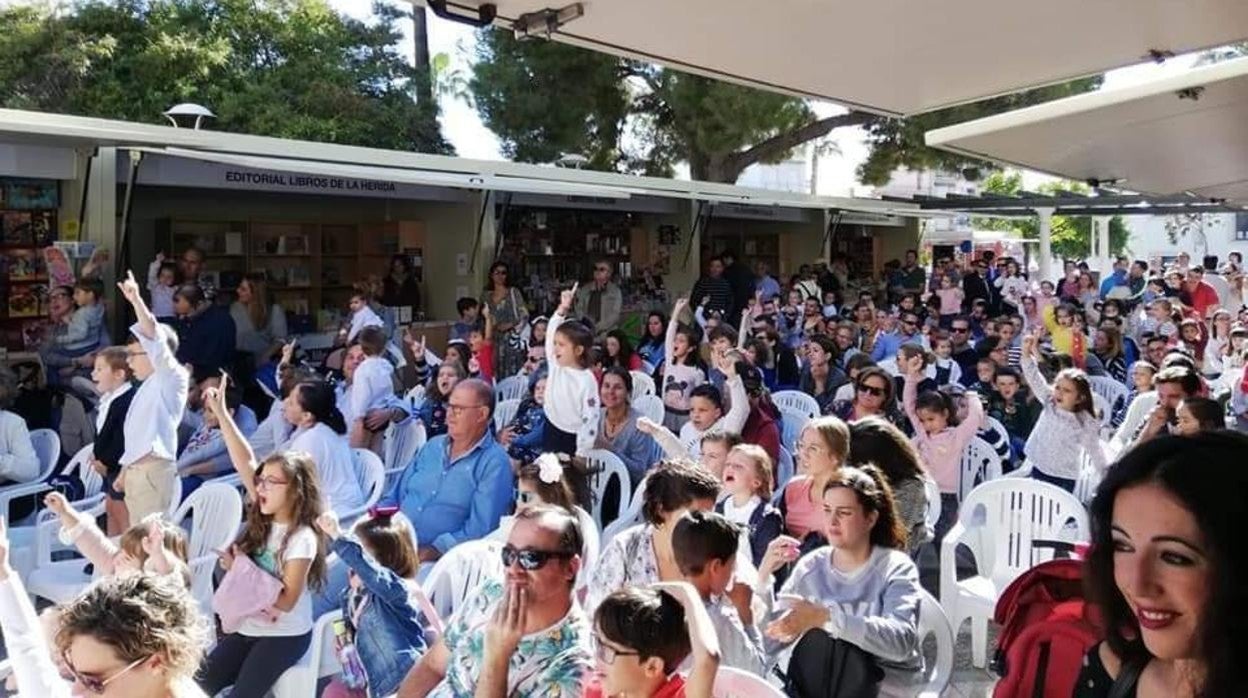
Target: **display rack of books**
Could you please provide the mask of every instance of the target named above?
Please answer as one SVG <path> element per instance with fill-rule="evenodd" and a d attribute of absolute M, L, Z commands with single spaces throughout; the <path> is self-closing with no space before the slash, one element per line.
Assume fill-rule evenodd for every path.
<path fill-rule="evenodd" d="M 309 222 L 255 221 L 196 221 L 165 219 L 158 225 L 158 233 L 175 256 L 193 246 L 205 252 L 205 275 L 223 292 L 232 294 L 245 275 L 263 275 L 272 300 L 286 309 L 288 326 L 295 334 L 334 329 L 345 315 L 354 285 L 370 276 L 380 277 L 387 273 L 390 257 L 401 250 L 412 255 L 423 255 L 423 224 L 414 221 L 378 224 L 334 224 Z"/>
<path fill-rule="evenodd" d="M 0 294 L 5 298 L 0 319 L 0 341 L 7 349 L 16 351 L 36 348 L 47 324 L 49 293 L 48 261 L 52 261 L 61 281 L 73 282 L 72 272 L 65 278 L 62 256 L 53 245 L 57 234 L 58 181 L 52 180 L 0 179 Z M 45 248 L 52 256 L 45 261 Z"/>
<path fill-rule="evenodd" d="M 701 253 L 703 262 L 728 250 L 732 250 L 739 256 L 740 260 L 752 268 L 754 263 L 760 261 L 767 264 L 773 275 L 780 274 L 780 236 L 776 233 L 753 233 L 745 232 L 746 222 L 731 219 L 712 219 L 710 233 L 704 237 Z"/>

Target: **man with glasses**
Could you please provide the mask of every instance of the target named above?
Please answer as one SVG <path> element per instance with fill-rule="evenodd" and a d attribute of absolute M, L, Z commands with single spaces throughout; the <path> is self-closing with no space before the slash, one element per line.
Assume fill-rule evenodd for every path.
<path fill-rule="evenodd" d="M 962 286 L 964 294 L 963 307 L 964 311 L 969 311 L 976 300 L 981 300 L 990 305 L 993 303 L 994 288 L 988 278 L 988 262 L 981 258 L 973 262 L 973 273 L 966 274 L 962 279 Z"/>
<path fill-rule="evenodd" d="M 961 367 L 962 383 L 969 386 L 975 379 L 975 367 L 979 357 L 971 338 L 971 321 L 968 317 L 960 315 L 954 318 L 950 326 L 951 358 Z"/>
<path fill-rule="evenodd" d="M 420 544 L 419 555 L 422 562 L 435 560 L 459 543 L 483 538 L 497 527 L 500 519 L 510 509 L 515 482 L 507 452 L 495 439 L 489 428 L 494 406 L 493 390 L 479 379 L 462 380 L 453 390 L 447 404 L 447 433 L 430 439 L 400 476 L 384 504 L 398 506 L 413 524 Z"/>
<path fill-rule="evenodd" d="M 622 291 L 612 280 L 613 272 L 611 262 L 600 258 L 593 264 L 593 274 L 591 283 L 580 287 L 576 295 L 574 309 L 575 317 L 586 319 L 591 323 L 597 337 L 602 340 L 608 332 L 618 328 L 622 304 Z"/>
<path fill-rule="evenodd" d="M 582 534 L 576 516 L 551 505 L 537 505 L 518 512 L 500 556 L 503 569 L 502 579 L 487 575 L 477 590 L 458 607 L 446 625 L 446 632 L 408 673 L 398 690 L 397 698 L 459 698 L 465 696 L 535 698 L 539 696 L 581 696 L 583 680 L 593 667 L 590 621 L 572 595 L 581 565 Z"/>

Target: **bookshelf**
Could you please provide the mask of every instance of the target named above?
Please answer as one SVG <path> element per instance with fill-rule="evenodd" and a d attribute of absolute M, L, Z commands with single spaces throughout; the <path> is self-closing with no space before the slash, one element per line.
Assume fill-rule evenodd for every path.
<path fill-rule="evenodd" d="M 0 294 L 5 300 L 0 307 L 0 343 L 13 352 L 38 346 L 49 312 L 49 290 L 51 286 L 45 248 L 51 248 L 50 254 L 58 254 L 62 264 L 52 264 L 59 282 L 73 284 L 72 271 L 62 252 L 53 246 L 57 236 L 57 207 L 59 203 L 59 182 L 52 180 L 0 179 Z"/>
<path fill-rule="evenodd" d="M 370 275 L 385 276 L 392 255 L 402 252 L 416 257 L 424 254 L 424 224 L 417 221 L 381 223 L 329 223 L 253 220 L 211 221 L 164 219 L 157 224 L 158 237 L 175 256 L 193 246 L 205 251 L 205 273 L 216 278 L 219 290 L 232 293 L 246 274 L 264 275 L 271 298 L 286 310 L 292 334 L 333 329 L 342 321 L 355 283 Z M 424 267 L 415 267 L 419 276 Z"/>

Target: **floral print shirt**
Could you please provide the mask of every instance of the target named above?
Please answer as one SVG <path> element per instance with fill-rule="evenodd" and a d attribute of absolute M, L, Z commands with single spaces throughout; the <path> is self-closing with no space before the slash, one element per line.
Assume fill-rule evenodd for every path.
<path fill-rule="evenodd" d="M 568 613 L 561 621 L 542 631 L 524 636 L 510 659 L 506 694 L 513 698 L 576 698 L 582 695 L 582 684 L 594 665 L 593 653 L 590 645 L 591 627 L 583 610 L 574 602 Z M 432 698 L 455 698 L 473 695 L 484 661 L 484 638 L 487 625 L 504 592 L 503 582 L 490 580 L 464 602 L 449 622 L 443 639 L 451 655 L 445 679 L 428 695 Z"/>

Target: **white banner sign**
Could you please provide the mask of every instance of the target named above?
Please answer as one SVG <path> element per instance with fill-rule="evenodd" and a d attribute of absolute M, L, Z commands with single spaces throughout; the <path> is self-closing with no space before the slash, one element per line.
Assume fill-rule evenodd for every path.
<path fill-rule="evenodd" d="M 451 201 L 467 201 L 472 195 L 469 191 L 454 188 L 434 187 L 388 181 L 323 175 L 280 170 L 263 170 L 207 161 L 146 154 L 139 170 L 138 183 L 145 185 L 244 190 L 249 191 L 379 198 Z M 128 176 L 129 162 L 119 157 L 118 168 L 118 183 L 125 182 Z"/>

